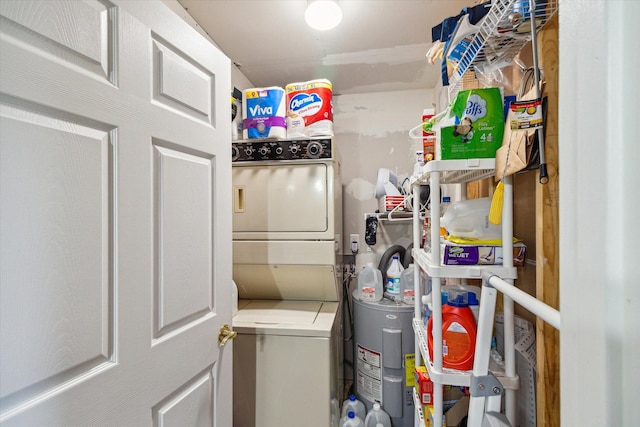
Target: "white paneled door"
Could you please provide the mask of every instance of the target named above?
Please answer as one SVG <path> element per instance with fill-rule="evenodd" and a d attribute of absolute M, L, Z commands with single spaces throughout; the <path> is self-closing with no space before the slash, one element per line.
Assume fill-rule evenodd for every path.
<path fill-rule="evenodd" d="M 231 426 L 232 345 L 218 346 L 219 330 L 231 321 L 231 257 L 230 60 L 159 1 L 55 0 L 1 0 L 0 13 L 0 426 Z"/>

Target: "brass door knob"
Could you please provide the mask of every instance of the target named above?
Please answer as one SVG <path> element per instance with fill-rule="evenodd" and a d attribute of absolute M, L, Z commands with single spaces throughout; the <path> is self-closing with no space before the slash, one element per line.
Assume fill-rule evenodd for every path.
<path fill-rule="evenodd" d="M 218 339 L 219 343 L 219 347 L 223 347 L 227 342 L 228 341 L 236 337 L 237 336 L 237 332 L 233 331 L 229 325 L 225 324 L 226 325 L 223 325 L 219 332 Z"/>

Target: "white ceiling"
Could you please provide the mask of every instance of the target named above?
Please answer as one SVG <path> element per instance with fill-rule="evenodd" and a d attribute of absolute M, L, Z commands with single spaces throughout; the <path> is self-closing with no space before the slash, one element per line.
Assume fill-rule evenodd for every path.
<path fill-rule="evenodd" d="M 434 88 L 439 78 L 440 65 L 430 65 L 424 56 L 431 46 L 431 29 L 447 17 L 457 15 L 463 7 L 472 6 L 476 0 L 338 0 L 344 15 L 339 27 L 328 31 L 316 31 L 306 25 L 303 14 L 308 0 L 179 0 L 179 2 L 256 87 L 278 86 L 283 88 L 290 83 L 326 78 L 332 82 L 334 94 L 345 94 Z"/>

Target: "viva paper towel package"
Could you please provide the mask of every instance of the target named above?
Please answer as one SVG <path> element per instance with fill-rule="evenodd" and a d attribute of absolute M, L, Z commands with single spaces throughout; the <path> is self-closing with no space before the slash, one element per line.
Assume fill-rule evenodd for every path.
<path fill-rule="evenodd" d="M 243 100 L 242 109 L 244 119 L 243 122 L 243 139 L 270 138 L 286 138 L 286 122 L 285 118 L 286 110 L 286 100 L 284 88 L 276 87 L 267 87 L 265 88 L 256 88 L 248 89 L 243 91 Z"/>
<path fill-rule="evenodd" d="M 319 79 L 306 82 L 294 83 L 289 84 L 285 87 L 287 100 L 287 138 L 322 136 L 333 136 L 332 84 L 327 79 Z"/>

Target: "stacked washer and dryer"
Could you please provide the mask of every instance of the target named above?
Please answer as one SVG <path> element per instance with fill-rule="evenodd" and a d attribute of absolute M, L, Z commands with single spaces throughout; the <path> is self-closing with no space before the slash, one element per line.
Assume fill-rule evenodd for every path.
<path fill-rule="evenodd" d="M 342 197 L 339 164 L 331 137 L 307 139 L 239 141 L 233 143 L 233 277 L 239 291 L 238 311 L 233 320 L 233 326 L 238 335 L 234 341 L 234 427 L 337 426 L 343 383 L 342 318 L 341 312 L 342 276 L 338 258 L 342 225 Z"/>

